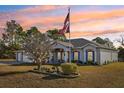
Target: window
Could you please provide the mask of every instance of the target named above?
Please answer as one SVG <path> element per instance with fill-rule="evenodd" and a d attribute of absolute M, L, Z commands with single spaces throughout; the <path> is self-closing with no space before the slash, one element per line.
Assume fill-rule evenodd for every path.
<path fill-rule="evenodd" d="M 86 61 L 92 61 L 93 63 L 94 59 L 94 51 L 92 50 L 87 50 L 86 53 Z"/>
<path fill-rule="evenodd" d="M 74 52 L 74 60 L 78 60 L 78 52 L 76 52 L 78 51 Z"/>
<path fill-rule="evenodd" d="M 94 52 L 90 51 L 88 53 L 88 61 L 93 61 L 93 53 Z"/>

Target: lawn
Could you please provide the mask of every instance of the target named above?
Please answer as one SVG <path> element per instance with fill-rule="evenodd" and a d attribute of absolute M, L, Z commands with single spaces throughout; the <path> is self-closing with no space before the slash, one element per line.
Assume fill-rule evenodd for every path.
<path fill-rule="evenodd" d="M 0 87 L 18 87 L 20 88 L 35 87 L 39 88 L 38 87 L 42 88 L 45 87 L 53 88 L 51 87 L 61 87 L 65 88 L 72 87 L 80 87 L 78 88 L 90 87 L 94 88 L 94 87 L 98 88 L 100 87 L 104 88 L 115 87 L 124 87 L 124 62 L 119 62 L 121 63 L 112 63 L 107 65 L 99 66 L 79 66 L 79 71 L 81 75 L 80 77 L 76 78 L 66 79 L 68 78 L 60 78 L 52 76 L 47 76 L 42 74 L 38 74 L 30 72 L 27 71 L 34 69 L 33 68 L 36 66 L 22 66 L 24 65 L 19 66 L 1 65 L 0 66 Z"/>

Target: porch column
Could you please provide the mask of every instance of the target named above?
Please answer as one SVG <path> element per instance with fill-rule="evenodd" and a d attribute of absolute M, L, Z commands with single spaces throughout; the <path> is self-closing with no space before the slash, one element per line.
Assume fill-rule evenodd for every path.
<path fill-rule="evenodd" d="M 68 56 L 68 55 L 67 51 L 64 51 L 64 61 L 67 62 Z"/>
<path fill-rule="evenodd" d="M 57 52 L 52 53 L 54 54 L 54 63 L 58 62 L 57 61 Z"/>
<path fill-rule="evenodd" d="M 74 52 L 70 51 L 72 52 L 69 51 L 69 59 L 70 63 L 72 59 L 72 53 Z"/>
<path fill-rule="evenodd" d="M 49 63 L 52 63 L 53 59 L 52 61 L 53 55 L 54 54 L 50 52 L 49 59 Z"/>
<path fill-rule="evenodd" d="M 66 52 L 62 51 L 62 60 L 66 60 L 64 58 L 64 53 Z"/>
<path fill-rule="evenodd" d="M 84 59 L 84 63 L 86 63 L 86 54 L 87 56 L 86 50 L 82 51 L 84 52 L 84 57 L 83 55 Z"/>
<path fill-rule="evenodd" d="M 60 53 L 61 58 L 60 56 L 60 60 L 62 60 L 62 50 Z"/>
<path fill-rule="evenodd" d="M 72 52 L 73 54 L 72 48 L 69 47 L 68 50 L 68 59 L 71 64 L 72 58 Z"/>

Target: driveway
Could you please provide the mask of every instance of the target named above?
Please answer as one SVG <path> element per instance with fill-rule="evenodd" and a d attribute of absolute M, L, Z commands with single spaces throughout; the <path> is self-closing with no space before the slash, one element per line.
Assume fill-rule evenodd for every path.
<path fill-rule="evenodd" d="M 21 64 L 19 62 L 13 61 L 3 61 L 5 62 L 0 61 L 0 65 L 10 65 L 17 64 Z"/>

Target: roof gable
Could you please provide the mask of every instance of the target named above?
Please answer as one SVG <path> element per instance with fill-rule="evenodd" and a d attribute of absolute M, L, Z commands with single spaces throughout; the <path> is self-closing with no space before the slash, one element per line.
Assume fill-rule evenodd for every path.
<path fill-rule="evenodd" d="M 89 43 L 81 47 L 82 48 L 89 46 L 95 47 L 99 47 L 94 44 Z"/>

